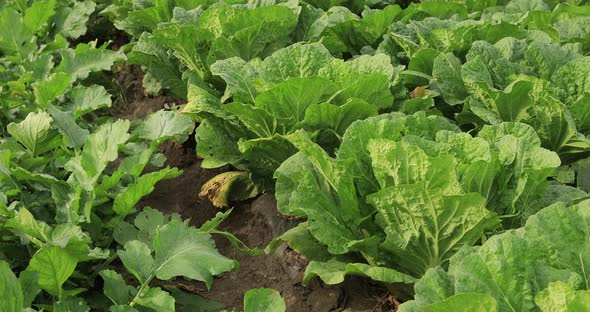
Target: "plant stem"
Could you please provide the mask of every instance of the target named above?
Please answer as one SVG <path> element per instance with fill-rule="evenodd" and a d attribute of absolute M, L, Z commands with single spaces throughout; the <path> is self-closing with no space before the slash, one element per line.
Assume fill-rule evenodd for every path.
<path fill-rule="evenodd" d="M 142 283 L 137 293 L 130 303 L 129 306 L 133 307 L 135 305 L 136 301 L 139 297 L 143 291 L 148 285 L 155 276 L 155 270 L 144 283 Z"/>

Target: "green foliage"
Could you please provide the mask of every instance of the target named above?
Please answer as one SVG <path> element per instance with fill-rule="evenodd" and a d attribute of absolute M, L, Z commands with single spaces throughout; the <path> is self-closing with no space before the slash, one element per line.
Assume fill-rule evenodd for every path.
<path fill-rule="evenodd" d="M 3 311 L 12 312 L 22 311 L 23 305 L 23 295 L 21 287 L 17 278 L 11 270 L 8 264 L 4 261 L 0 261 L 0 275 L 2 295 L 2 299 L 0 305 Z"/>
<path fill-rule="evenodd" d="M 108 43 L 98 46 L 96 41 L 77 44 L 74 49 L 66 39 L 76 39 L 86 33 L 89 17 L 98 5 L 92 1 L 9 1 L 1 5 L 2 27 L 0 31 L 0 126 L 0 276 L 4 298 L 0 302 L 2 311 L 17 311 L 37 309 L 55 311 L 87 311 L 91 310 L 135 311 L 134 304 L 159 311 L 173 311 L 175 306 L 175 297 L 166 291 L 148 284 L 154 278 L 166 280 L 179 276 L 205 282 L 210 288 L 214 276 L 236 268 L 238 263 L 219 254 L 215 248 L 210 233 L 219 233 L 227 236 L 242 249 L 249 250 L 236 237 L 215 228 L 228 215 L 216 219 L 217 223 L 202 231 L 175 217 L 171 219 L 160 214 L 154 217 L 162 222 L 148 226 L 143 214 L 138 215 L 139 234 L 133 237 L 134 232 L 123 234 L 116 229 L 133 227 L 125 222 L 125 217 L 136 212 L 138 202 L 153 191 L 157 182 L 179 176 L 183 172 L 175 168 L 162 168 L 165 158 L 158 147 L 167 140 L 183 143 L 194 130 L 194 123 L 190 117 L 171 111 L 157 111 L 143 121 L 113 120 L 105 116 L 104 110 L 112 106 L 112 98 L 105 87 L 94 83 L 100 72 L 125 59 L 125 54 L 108 49 Z M 138 278 L 138 286 L 127 286 L 120 275 L 107 268 L 119 256 L 128 270 Z M 99 273 L 105 281 L 105 299 L 110 298 L 114 305 L 100 304 L 109 300 L 86 301 L 90 296 L 80 294 L 95 289 Z M 130 237 L 129 241 L 113 240 L 119 236 Z M 194 266 L 195 258 L 204 261 Z"/>
<path fill-rule="evenodd" d="M 32 257 L 27 268 L 27 271 L 38 272 L 38 279 L 37 281 L 40 288 L 52 295 L 60 298 L 64 295 L 64 291 L 62 287 L 63 283 L 71 276 L 77 264 L 77 260 L 66 251 L 58 246 L 53 246 L 42 249 Z"/>
<path fill-rule="evenodd" d="M 563 32 L 564 15 L 578 16 L 573 9 L 541 2 L 531 5 L 518 2 L 453 3 L 435 2 L 413 3 L 405 9 L 373 3 L 379 10 L 367 8 L 358 16 L 358 8 L 345 1 L 294 3 L 275 1 L 267 3 L 228 3 L 221 5 L 199 2 L 191 5 L 147 3 L 140 8 L 115 3 L 102 13 L 119 22 L 118 26 L 138 39 L 130 55 L 133 62 L 144 65 L 147 72 L 145 86 L 152 86 L 160 79 L 162 86 L 189 100 L 183 111 L 201 124 L 197 131 L 198 155 L 208 169 L 229 164 L 241 171 L 246 171 L 259 191 L 273 190 L 272 172 L 296 150 L 282 137 L 300 128 L 311 132 L 313 140 L 331 154 L 338 148 L 342 134 L 352 121 L 395 110 L 411 113 L 425 109 L 451 117 L 462 127 L 480 130 L 486 125 L 495 125 L 505 122 L 521 122 L 533 126 L 545 148 L 557 152 L 565 163 L 586 156 L 590 141 L 586 138 L 587 112 L 584 79 L 569 82 L 568 77 L 580 77 L 584 71 L 584 32 L 571 34 Z M 419 89 L 419 97 L 407 96 L 406 87 Z M 539 27 L 540 20 L 549 20 L 550 27 Z M 531 9 L 531 17 L 516 18 Z M 135 20 L 135 13 L 144 16 L 143 21 Z"/>
<path fill-rule="evenodd" d="M 247 62 L 241 59 L 233 58 L 216 62 L 211 68 L 214 73 L 222 77 L 227 82 L 226 97 L 232 97 L 235 101 L 224 105 L 193 84 L 189 86 L 189 102 L 182 111 L 202 121 L 197 130 L 197 155 L 204 158 L 203 167 L 217 167 L 228 164 L 252 172 L 252 180 L 264 190 L 273 188 L 272 175 L 275 169 L 296 151 L 284 137 L 300 129 L 314 131 L 316 140 L 327 150 L 333 151 L 347 127 L 355 120 L 377 115 L 381 111 L 392 108 L 394 98 L 389 88 L 395 87 L 396 70 L 385 55 L 365 56 L 346 62 L 332 57 L 322 44 L 295 44 L 274 53 L 263 61 Z M 213 98 L 205 103 L 203 97 Z M 219 137 L 223 137 L 224 144 L 220 144 Z"/>
<path fill-rule="evenodd" d="M 175 277 L 180 276 L 205 282 L 208 288 L 211 288 L 212 277 L 238 267 L 237 261 L 229 259 L 218 253 L 209 234 L 201 232 L 197 229 L 188 225 L 175 216 L 170 218 L 155 210 L 147 208 L 135 218 L 135 227 L 126 223 L 121 223 L 115 237 L 120 244 L 124 245 L 124 249 L 117 250 L 118 255 L 126 269 L 140 282 L 137 288 L 127 285 L 119 274 L 110 269 L 99 272 L 105 282 L 104 293 L 115 305 L 138 305 L 151 308 L 157 311 L 174 311 L 175 297 L 159 288 L 150 288 L 149 284 L 155 278 L 162 280 L 169 280 Z"/>
<path fill-rule="evenodd" d="M 416 300 L 403 305 L 401 309 L 411 308 L 415 311 L 430 311 L 433 307 L 451 309 L 457 304 L 468 304 L 476 298 L 485 295 L 486 300 L 496 305 L 498 311 L 510 310 L 533 311 L 582 311 L 588 309 L 588 275 L 587 271 L 588 243 L 588 215 L 589 201 L 570 206 L 561 203 L 550 206 L 531 216 L 523 228 L 491 237 L 479 248 L 466 248 L 452 258 L 448 271 L 437 268 L 430 269 L 416 285 Z"/>
<path fill-rule="evenodd" d="M 340 283 L 349 275 L 360 275 L 389 285 L 415 284 L 415 298 L 401 306 L 399 311 L 588 311 L 588 211 L 590 136 L 590 8 L 587 1 L 532 0 L 440 1 L 404 2 L 331 0 L 296 1 L 122 0 L 105 1 L 7 0 L 0 5 L 0 276 L 1 310 L 95 311 L 127 311 L 220 310 L 224 306 L 165 286 L 176 277 L 202 282 L 210 289 L 214 277 L 236 268 L 238 263 L 218 253 L 210 235 L 223 235 L 239 251 L 258 256 L 262 250 L 248 248 L 235 235 L 217 229 L 232 211 L 221 212 L 197 229 L 179 217 L 144 208 L 137 214 L 138 203 L 163 180 L 178 177 L 183 171 L 163 166 L 166 159 L 158 149 L 165 141 L 184 143 L 196 130 L 197 152 L 203 168 L 233 167 L 207 182 L 201 192 L 220 207 L 256 196 L 260 192 L 275 190 L 279 212 L 305 220 L 270 243 L 267 252 L 284 242 L 309 260 L 303 282 L 319 277 L 328 284 Z M 143 87 L 151 94 L 163 93 L 188 100 L 178 109 L 157 111 L 142 121 L 111 119 L 109 110 L 114 104 L 104 74 L 124 61 L 143 66 Z M 244 311 L 283 311 L 287 308 L 278 293 L 272 289 L 254 289 L 244 296 Z M 107 19 L 130 36 L 131 42 L 114 52 L 101 34 L 111 35 Z M 112 271 L 111 262 L 118 258 L 127 272 Z"/>
<path fill-rule="evenodd" d="M 260 288 L 258 289 L 252 289 L 247 291 L 244 297 L 244 311 L 247 312 L 263 311 L 276 312 L 283 312 L 287 309 L 284 301 L 276 290 L 267 288 Z"/>
<path fill-rule="evenodd" d="M 417 86 L 427 88 L 425 92 L 442 100 L 439 106 L 460 106 L 450 114 L 461 126 L 479 129 L 487 124 L 493 125 L 508 121 L 525 123 L 534 127 L 541 139 L 543 146 L 558 153 L 566 163 L 586 156 L 589 145 L 586 128 L 586 106 L 582 107 L 586 101 L 587 79 L 583 78 L 587 51 L 583 37 L 587 37 L 588 31 L 579 25 L 581 34 L 569 34 L 559 35 L 558 25 L 564 21 L 557 18 L 553 21 L 548 16 L 557 16 L 564 10 L 572 13 L 563 13 L 562 18 L 573 13 L 573 8 L 565 5 L 557 6 L 550 14 L 547 4 L 541 1 L 531 6 L 515 0 L 504 7 L 486 8 L 469 18 L 459 14 L 452 18 L 438 16 L 434 1 L 411 6 L 402 12 L 413 19 L 398 21 L 390 26 L 390 32 L 377 50 L 384 52 L 403 63 L 405 58 L 409 60 L 406 83 L 407 88 Z M 518 15 L 533 9 L 529 17 L 518 20 Z M 418 9 L 424 5 L 433 6 L 418 13 Z M 539 25 L 542 19 L 547 25 Z"/>
<path fill-rule="evenodd" d="M 148 1 L 141 5 L 132 5 L 128 2 L 114 3 L 101 13 L 115 20 L 115 25 L 138 39 L 129 55 L 130 62 L 143 65 L 146 72 L 144 84 L 148 90 L 155 92 L 167 87 L 177 96 L 188 98 L 189 102 L 183 111 L 201 123 L 197 133 L 198 155 L 205 158 L 204 167 L 212 168 L 230 164 L 239 169 L 251 172 L 254 185 L 260 191 L 273 189 L 272 173 L 281 163 L 294 153 L 294 148 L 280 136 L 301 128 L 317 132 L 317 138 L 328 151 L 337 148 L 339 138 L 352 121 L 376 115 L 379 111 L 390 110 L 394 105 L 394 98 L 403 92 L 398 73 L 402 67 L 394 67 L 385 55 L 361 55 L 363 50 L 376 48 L 390 23 L 396 20 L 402 11 L 399 6 L 387 6 L 385 2 L 321 2 L 299 3 L 279 1 L 243 4 L 239 1 L 216 5 L 206 2 L 194 2 L 190 5 L 172 2 Z M 349 53 L 360 57 L 347 63 L 331 55 L 341 56 Z M 380 9 L 363 9 L 363 5 L 374 6 Z M 220 144 L 219 136 L 229 143 Z M 352 12 L 362 11 L 362 18 Z M 323 43 L 302 44 L 306 41 Z M 230 104 L 222 104 L 230 98 Z"/>
<path fill-rule="evenodd" d="M 331 157 L 300 131 L 286 137 L 300 152 L 284 162 L 275 174 L 278 208 L 284 214 L 307 218 L 304 228 L 298 227 L 277 238 L 288 242 L 290 246 L 312 260 L 306 272 L 307 276 L 319 275 L 326 283 L 343 281 L 328 274 L 361 274 L 386 282 L 411 282 L 412 278 L 398 276 L 396 280 L 368 272 L 379 269 L 382 274 L 392 269 L 419 278 L 430 268 L 438 265 L 446 267 L 451 257 L 463 247 L 475 244 L 485 233 L 495 230 L 502 220 L 504 227 L 518 226 L 529 216 L 543 207 L 546 180 L 560 163 L 556 154 L 542 148 L 532 128 L 523 124 L 504 123 L 493 127 L 485 126 L 476 138 L 462 132 L 443 118 L 418 113 L 412 116 L 383 115 L 356 122 L 347 129 L 335 159 Z M 354 263 L 360 254 L 366 263 Z M 310 239 L 316 247 L 301 247 L 310 244 Z"/>

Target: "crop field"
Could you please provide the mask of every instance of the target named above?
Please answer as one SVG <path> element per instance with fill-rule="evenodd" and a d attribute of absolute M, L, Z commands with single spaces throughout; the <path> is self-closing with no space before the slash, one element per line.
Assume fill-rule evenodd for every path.
<path fill-rule="evenodd" d="M 432 0 L 428 1 L 332 0 L 0 0 L 0 312 L 109 312 L 233 311 L 256 312 L 457 312 L 581 312 L 590 311 L 590 0 Z"/>

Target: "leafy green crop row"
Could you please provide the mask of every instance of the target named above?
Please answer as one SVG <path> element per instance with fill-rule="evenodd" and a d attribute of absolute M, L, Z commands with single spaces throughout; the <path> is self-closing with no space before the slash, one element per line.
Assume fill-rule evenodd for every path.
<path fill-rule="evenodd" d="M 381 33 L 372 33 L 369 27 L 360 21 L 358 16 L 345 7 L 337 7 L 333 22 L 331 14 L 304 2 L 299 5 L 298 1 L 270 1 L 266 2 L 250 1 L 148 1 L 140 3 L 129 1 L 116 1 L 101 13 L 113 19 L 115 26 L 138 38 L 129 55 L 129 62 L 145 65 L 146 75 L 143 83 L 149 91 L 156 92 L 163 88 L 169 89 L 175 94 L 181 97 L 186 97 L 186 81 L 189 80 L 200 86 L 211 85 L 221 87 L 219 79 L 212 76 L 209 67 L 218 60 L 222 60 L 232 57 L 239 57 L 247 61 L 254 58 L 268 56 L 273 52 L 294 42 L 319 38 L 323 33 L 327 33 L 330 25 L 339 22 L 346 22 L 336 31 L 330 33 L 334 47 L 342 52 L 347 51 L 346 40 L 350 40 L 349 32 L 358 31 L 364 36 L 377 40 L 383 32 L 397 10 L 375 11 L 376 17 L 373 23 L 382 28 Z M 321 7 L 329 7 L 348 2 L 354 10 L 372 2 L 377 6 L 381 1 L 309 1 Z M 298 22 L 299 17 L 309 21 L 304 26 Z M 219 92 L 214 89 L 207 89 L 214 93 Z"/>
<path fill-rule="evenodd" d="M 109 50 L 108 43 L 98 46 L 96 41 L 74 44 L 69 41 L 85 34 L 97 4 L 91 1 L 47 1 L 10 1 L 0 6 L 0 185 L 0 311 L 8 311 L 105 311 L 174 311 L 176 306 L 189 310 L 213 310 L 223 308 L 220 304 L 171 288 L 151 287 L 150 282 L 155 279 L 165 281 L 180 277 L 204 282 L 209 289 L 214 276 L 238 268 L 238 263 L 222 255 L 216 249 L 210 234 L 222 234 L 244 251 L 255 254 L 232 235 L 216 229 L 229 213 L 222 214 L 198 228 L 191 226 L 177 215 L 167 216 L 147 207 L 137 214 L 133 223 L 126 223 L 126 217 L 136 213 L 136 203 L 153 191 L 157 182 L 179 176 L 183 171 L 165 166 L 166 157 L 157 148 L 165 141 L 185 142 L 195 128 L 190 117 L 171 111 L 157 111 L 142 121 L 112 120 L 103 110 L 112 106 L 111 96 L 103 85 L 97 84 L 98 73 L 127 58 L 122 52 Z M 276 310 L 284 310 L 284 304 L 275 290 L 253 290 L 245 298 L 246 311 L 258 311 L 260 306 L 274 304 Z M 124 266 L 110 266 L 118 258 Z"/>
<path fill-rule="evenodd" d="M 282 137 L 301 128 L 313 133 L 312 138 L 331 154 L 337 148 L 343 132 L 352 121 L 390 111 L 414 112 L 424 110 L 451 118 L 463 129 L 480 129 L 486 125 L 504 122 L 523 122 L 534 127 L 544 147 L 558 153 L 565 163 L 588 156 L 589 117 L 586 79 L 575 79 L 588 71 L 588 8 L 575 3 L 528 1 L 495 1 L 456 3 L 430 1 L 411 5 L 403 10 L 397 5 L 376 4 L 378 9 L 367 8 L 357 15 L 359 9 L 343 7 L 332 1 L 286 1 L 213 3 L 197 1 L 172 2 L 156 1 L 139 6 L 124 2 L 112 5 L 102 12 L 114 19 L 116 25 L 137 38 L 129 54 L 129 61 L 143 65 L 147 73 L 143 83 L 154 93 L 165 87 L 190 101 L 183 111 L 200 123 L 197 133 L 198 153 L 207 168 L 229 164 L 246 173 L 218 176 L 209 185 L 229 185 L 226 189 L 235 191 L 221 198 L 244 199 L 262 191 L 274 189 L 272 172 L 296 150 Z M 228 205 L 227 201 L 214 197 L 215 204 Z M 251 178 L 254 186 L 246 185 Z"/>

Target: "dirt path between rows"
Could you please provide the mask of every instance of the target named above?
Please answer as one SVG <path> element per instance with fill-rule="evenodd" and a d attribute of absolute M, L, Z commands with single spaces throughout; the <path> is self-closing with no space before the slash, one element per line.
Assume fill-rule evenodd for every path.
<path fill-rule="evenodd" d="M 305 259 L 287 248 L 280 248 L 275 254 L 253 257 L 234 250 L 230 243 L 223 237 L 214 238 L 221 253 L 240 262 L 240 268 L 215 279 L 211 290 L 207 290 L 203 283 L 179 279 L 173 282 L 182 289 L 224 304 L 229 311 L 233 308 L 241 309 L 244 294 L 248 289 L 266 287 L 275 289 L 281 293 L 287 305 L 287 311 L 310 311 L 314 312 L 343 311 L 395 311 L 396 302 L 384 289 L 363 278 L 349 278 L 341 285 L 331 286 L 325 285 L 317 279 L 304 287 L 301 282 L 306 263 Z M 168 158 L 166 165 L 182 169 L 184 174 L 174 179 L 162 181 L 156 185 L 155 191 L 139 203 L 138 209 L 148 206 L 167 213 L 179 213 L 184 219 L 190 218 L 192 225 L 199 226 L 211 218 L 219 211 L 208 200 L 197 197 L 201 186 L 209 179 L 227 168 L 216 170 L 208 170 L 200 168 L 200 160 L 196 158 L 194 136 L 183 144 L 165 142 L 161 149 Z M 294 224 L 281 218 L 277 212 L 274 197 L 269 194 L 264 194 L 249 202 L 237 204 L 228 219 L 221 225 L 220 229 L 234 234 L 250 247 L 264 248 L 272 239 Z M 137 118 L 142 119 L 152 112 L 181 103 L 181 100 L 164 96 L 147 96 L 141 86 L 141 71 L 136 65 L 120 70 L 118 78 L 119 83 L 125 92 L 126 104 L 113 114 L 116 118 Z"/>
<path fill-rule="evenodd" d="M 216 237 L 217 246 L 222 254 L 237 260 L 241 268 L 225 274 L 215 280 L 212 290 L 208 291 L 202 283 L 182 281 L 183 287 L 206 298 L 221 302 L 229 308 L 241 308 L 243 297 L 246 291 L 252 288 L 268 287 L 278 290 L 285 300 L 289 311 L 394 311 L 391 304 L 382 298 L 387 291 L 370 284 L 367 280 L 359 278 L 350 278 L 343 285 L 331 286 L 325 285 L 316 279 L 305 288 L 301 283 L 306 263 L 303 258 L 289 249 L 281 248 L 275 254 L 253 257 L 234 250 L 229 242 L 224 237 Z M 212 217 L 219 211 L 206 200 L 200 199 L 197 195 L 201 185 L 220 171 L 200 169 L 200 161 L 196 159 L 194 150 L 177 144 L 167 146 L 168 164 L 183 169 L 185 173 L 178 178 L 160 182 L 155 191 L 140 204 L 158 209 L 166 213 L 177 213 L 191 220 L 191 224 L 199 226 Z M 277 215 L 275 198 L 267 193 L 250 202 L 238 204 L 230 216 L 222 225 L 220 229 L 234 234 L 250 247 L 264 248 L 272 239 L 290 225 Z"/>

